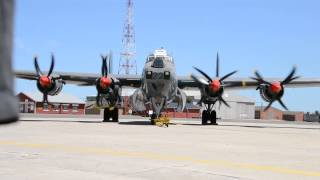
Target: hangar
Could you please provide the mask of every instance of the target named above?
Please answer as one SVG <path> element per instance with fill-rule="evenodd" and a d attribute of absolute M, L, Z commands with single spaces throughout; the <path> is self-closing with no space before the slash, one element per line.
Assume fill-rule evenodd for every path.
<path fill-rule="evenodd" d="M 223 96 L 223 97 L 228 103 L 231 107 L 231 108 L 226 107 L 225 105 L 221 105 L 220 107 L 219 103 L 215 103 L 214 109 L 216 110 L 218 119 L 219 118 L 226 119 L 254 119 L 255 107 L 255 102 L 253 99 L 242 96 L 240 96 L 230 91 L 226 91 Z M 201 97 L 200 92 L 198 89 L 186 89 L 185 91 L 187 95 L 189 100 L 191 100 L 195 103 L 199 101 Z M 202 108 L 201 111 L 203 110 Z"/>

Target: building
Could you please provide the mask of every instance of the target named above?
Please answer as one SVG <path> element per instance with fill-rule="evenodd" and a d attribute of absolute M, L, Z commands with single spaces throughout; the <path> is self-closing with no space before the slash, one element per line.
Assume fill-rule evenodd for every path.
<path fill-rule="evenodd" d="M 303 121 L 304 119 L 304 112 L 292 111 L 282 111 L 279 109 L 272 107 L 271 107 L 266 111 L 263 110 L 266 108 L 265 106 L 255 107 L 255 119 L 273 120 L 277 120 L 296 121 Z"/>
<path fill-rule="evenodd" d="M 169 103 L 167 107 L 165 111 L 164 111 L 169 117 L 178 118 L 200 118 L 201 116 L 201 107 L 192 103 L 187 103 L 183 112 L 177 112 L 176 110 L 178 106 L 178 104 L 176 103 Z"/>
<path fill-rule="evenodd" d="M 267 107 L 263 106 L 260 106 L 255 108 L 255 119 L 273 120 L 282 120 L 283 116 L 283 112 L 279 109 L 272 107 L 271 107 L 266 111 L 263 110 Z"/>
<path fill-rule="evenodd" d="M 49 104 L 47 103 L 42 103 L 43 97 L 42 93 L 38 92 L 33 93 L 25 92 L 20 92 L 17 96 L 19 100 L 19 105 L 20 113 L 24 113 L 45 114 L 75 114 L 80 115 L 85 114 L 85 102 L 74 96 L 69 94 L 61 93 L 55 96 L 49 96 L 48 98 Z"/>
<path fill-rule="evenodd" d="M 320 115 L 318 111 L 317 111 L 313 113 L 308 112 L 306 113 L 305 113 L 304 117 L 304 121 L 311 122 L 319 122 L 320 124 Z"/>
<path fill-rule="evenodd" d="M 220 107 L 219 102 L 216 103 L 214 107 L 217 113 L 217 118 L 226 119 L 254 119 L 255 109 L 255 102 L 253 99 L 246 97 L 237 95 L 231 92 L 225 92 L 223 96 L 225 100 L 230 106 L 230 108 L 222 104 Z"/>

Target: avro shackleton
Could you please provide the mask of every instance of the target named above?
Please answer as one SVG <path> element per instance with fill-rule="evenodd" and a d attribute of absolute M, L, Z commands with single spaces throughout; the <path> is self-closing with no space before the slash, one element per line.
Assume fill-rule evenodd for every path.
<path fill-rule="evenodd" d="M 97 91 L 97 96 L 96 105 L 104 110 L 104 115 L 103 122 L 112 121 L 118 122 L 119 117 L 118 108 L 121 103 L 121 88 L 127 86 L 132 87 L 136 89 L 130 98 L 130 105 L 134 111 L 140 111 L 144 112 L 148 109 L 152 109 L 151 122 L 153 125 L 155 119 L 162 115 L 161 113 L 171 101 L 178 104 L 177 110 L 182 111 L 186 104 L 186 95 L 183 88 L 199 88 L 201 93 L 201 99 L 199 103 L 205 107 L 202 113 L 202 124 L 205 125 L 209 120 L 211 124 L 216 124 L 216 111 L 212 108 L 216 101 L 229 107 L 228 103 L 224 100 L 222 95 L 226 89 L 233 89 L 250 88 L 259 90 L 261 96 L 264 101 L 269 102 L 267 109 L 271 106 L 273 102 L 278 101 L 286 110 L 287 108 L 281 99 L 284 94 L 284 87 L 311 87 L 320 85 L 320 79 L 312 79 L 302 78 L 295 76 L 296 68 L 294 67 L 287 77 L 283 80 L 277 79 L 264 79 L 256 70 L 255 77 L 249 78 L 230 78 L 236 71 L 231 72 L 224 76 L 220 77 L 219 58 L 217 54 L 216 69 L 216 77 L 211 77 L 200 69 L 195 67 L 195 68 L 204 78 L 194 75 L 181 77 L 176 75 L 176 69 L 172 55 L 168 55 L 165 49 L 161 48 L 148 56 L 145 63 L 142 75 L 126 75 L 112 74 L 109 69 L 111 56 L 102 56 L 102 61 L 101 74 L 53 72 L 54 66 L 54 56 L 52 55 L 50 70 L 45 74 L 40 70 L 36 56 L 34 59 L 35 71 L 15 71 L 15 77 L 30 80 L 36 80 L 38 89 L 43 93 L 43 101 L 47 103 L 51 100 L 48 96 L 53 96 L 59 94 L 65 84 L 75 84 L 81 86 L 95 86 Z"/>

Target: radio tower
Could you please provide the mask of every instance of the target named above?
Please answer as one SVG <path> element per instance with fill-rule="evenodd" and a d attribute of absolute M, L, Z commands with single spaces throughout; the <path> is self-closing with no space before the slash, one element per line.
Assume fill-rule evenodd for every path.
<path fill-rule="evenodd" d="M 135 51 L 135 36 L 133 20 L 133 0 L 127 0 L 127 14 L 124 26 L 123 33 L 122 41 L 123 47 L 122 51 L 120 54 L 120 59 L 119 63 L 118 74 L 122 73 L 129 74 L 133 71 L 136 75 L 137 73 L 137 67 L 135 57 L 136 52 Z"/>

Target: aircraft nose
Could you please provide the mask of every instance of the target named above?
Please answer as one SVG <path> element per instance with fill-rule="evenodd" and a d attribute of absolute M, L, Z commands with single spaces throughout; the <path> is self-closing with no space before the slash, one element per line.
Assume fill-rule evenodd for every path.
<path fill-rule="evenodd" d="M 163 59 L 159 58 L 156 58 L 153 63 L 152 66 L 152 67 L 157 68 L 164 68 L 164 64 Z"/>

